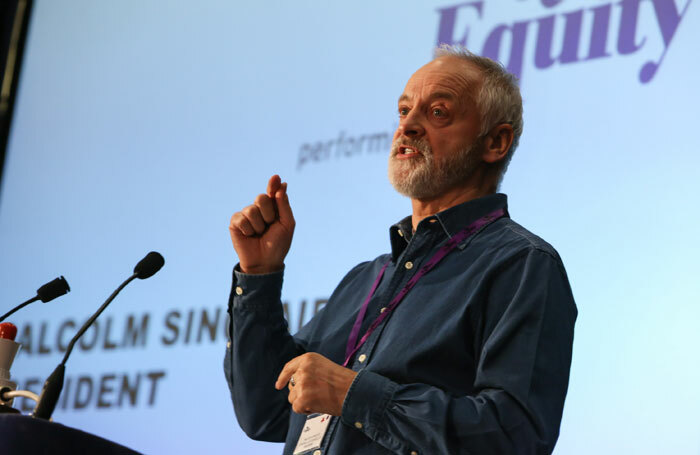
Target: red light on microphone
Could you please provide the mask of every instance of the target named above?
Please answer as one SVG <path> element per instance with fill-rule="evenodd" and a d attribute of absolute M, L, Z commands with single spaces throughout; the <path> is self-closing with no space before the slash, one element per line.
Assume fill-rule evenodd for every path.
<path fill-rule="evenodd" d="M 17 327 L 13 324 L 9 322 L 0 323 L 0 338 L 14 341 L 17 333 Z"/>

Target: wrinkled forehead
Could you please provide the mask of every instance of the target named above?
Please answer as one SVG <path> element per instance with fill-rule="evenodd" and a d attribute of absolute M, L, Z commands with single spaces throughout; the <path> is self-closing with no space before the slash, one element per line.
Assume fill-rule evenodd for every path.
<path fill-rule="evenodd" d="M 415 72 L 408 81 L 399 100 L 411 100 L 432 98 L 437 96 L 443 98 L 453 98 L 457 101 L 470 101 L 475 102 L 482 82 L 482 75 L 480 69 L 473 64 L 457 57 L 445 56 L 436 59 L 425 65 Z"/>

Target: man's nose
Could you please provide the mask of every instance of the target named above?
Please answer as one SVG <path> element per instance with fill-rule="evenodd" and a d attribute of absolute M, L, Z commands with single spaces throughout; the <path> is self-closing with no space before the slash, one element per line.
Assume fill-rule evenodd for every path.
<path fill-rule="evenodd" d="M 410 111 L 405 117 L 400 120 L 399 125 L 399 133 L 405 136 L 415 139 L 420 138 L 425 134 L 425 130 L 423 126 L 421 120 L 419 111 Z"/>

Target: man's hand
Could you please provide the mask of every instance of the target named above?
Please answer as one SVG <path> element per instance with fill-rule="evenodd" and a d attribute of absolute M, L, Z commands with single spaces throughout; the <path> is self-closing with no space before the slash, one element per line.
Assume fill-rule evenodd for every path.
<path fill-rule="evenodd" d="M 279 390 L 288 385 L 289 391 L 288 400 L 292 405 L 294 412 L 302 414 L 324 413 L 340 417 L 345 397 L 357 373 L 337 364 L 317 353 L 306 353 L 291 360 L 284 367 L 277 380 L 275 387 Z M 294 377 L 294 386 L 289 382 L 292 376 Z"/>
<path fill-rule="evenodd" d="M 270 178 L 267 188 L 267 193 L 258 195 L 253 204 L 246 207 L 232 216 L 230 222 L 229 229 L 233 245 L 239 258 L 241 271 L 245 273 L 260 274 L 281 270 L 290 247 L 295 226 L 295 222 L 287 194 L 287 183 L 282 183 L 279 175 L 275 175 Z"/>

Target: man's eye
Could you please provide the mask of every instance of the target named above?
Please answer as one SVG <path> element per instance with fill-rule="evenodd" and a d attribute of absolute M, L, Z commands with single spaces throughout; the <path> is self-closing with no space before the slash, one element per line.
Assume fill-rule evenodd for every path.
<path fill-rule="evenodd" d="M 435 117 L 444 117 L 445 113 L 442 109 L 438 108 L 434 108 L 432 112 Z"/>
<path fill-rule="evenodd" d="M 400 116 L 404 116 L 408 114 L 409 110 L 406 108 L 400 108 L 399 110 L 399 114 Z"/>

